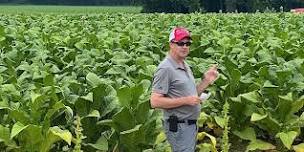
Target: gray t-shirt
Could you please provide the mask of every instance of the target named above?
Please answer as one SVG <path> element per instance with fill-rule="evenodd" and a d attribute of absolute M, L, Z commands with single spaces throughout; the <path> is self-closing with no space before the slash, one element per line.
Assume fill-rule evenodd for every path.
<path fill-rule="evenodd" d="M 154 75 L 152 87 L 152 92 L 163 94 L 165 97 L 174 98 L 189 96 L 197 96 L 196 86 L 192 71 L 186 62 L 184 67 L 176 63 L 176 62 L 169 54 L 160 64 L 157 69 Z M 190 106 L 191 105 L 182 106 L 175 108 L 167 109 L 163 109 L 164 115 L 164 119 L 168 119 L 172 115 L 176 115 L 180 120 L 187 119 L 197 119 L 199 115 L 200 111 L 200 105 Z"/>

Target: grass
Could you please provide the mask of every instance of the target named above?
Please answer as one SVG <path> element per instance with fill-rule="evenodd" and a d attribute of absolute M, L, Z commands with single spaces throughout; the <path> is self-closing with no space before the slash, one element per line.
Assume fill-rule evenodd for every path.
<path fill-rule="evenodd" d="M 124 13 L 140 13 L 142 7 L 134 6 L 65 6 L 45 5 L 0 5 L 0 13 L 4 14 L 9 13 L 14 13 L 12 14 L 21 13 L 49 13 L 54 13 L 58 14 L 67 13 L 76 14 L 85 13 L 89 14 L 94 13 L 115 13 L 119 12 Z"/>

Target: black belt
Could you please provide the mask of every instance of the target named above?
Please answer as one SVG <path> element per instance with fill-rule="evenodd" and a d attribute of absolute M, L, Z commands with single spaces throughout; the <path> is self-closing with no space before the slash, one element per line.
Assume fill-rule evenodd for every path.
<path fill-rule="evenodd" d="M 196 124 L 197 120 L 193 120 L 189 119 L 190 120 L 178 120 L 177 123 L 188 123 L 186 124 L 191 125 Z M 168 120 L 167 119 L 167 121 L 168 121 Z"/>
<path fill-rule="evenodd" d="M 178 123 L 183 123 L 187 122 L 188 124 L 189 125 L 196 124 L 197 120 L 185 120 L 187 121 L 183 120 L 179 120 Z"/>

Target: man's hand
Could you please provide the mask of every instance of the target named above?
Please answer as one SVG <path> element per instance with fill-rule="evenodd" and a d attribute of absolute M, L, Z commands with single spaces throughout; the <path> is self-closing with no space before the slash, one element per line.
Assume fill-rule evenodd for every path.
<path fill-rule="evenodd" d="M 209 84 L 213 84 L 214 82 L 218 77 L 217 65 L 214 65 L 208 69 L 209 70 L 205 72 L 204 74 L 204 78 L 203 82 L 204 80 L 209 86 Z"/>
<path fill-rule="evenodd" d="M 187 105 L 189 105 L 193 106 L 201 103 L 201 99 L 197 96 L 186 96 L 188 97 L 183 97 L 185 101 L 186 106 Z"/>

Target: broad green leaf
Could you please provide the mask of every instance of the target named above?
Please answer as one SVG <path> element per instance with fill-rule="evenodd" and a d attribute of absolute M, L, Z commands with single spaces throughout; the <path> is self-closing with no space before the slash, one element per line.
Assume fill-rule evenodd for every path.
<path fill-rule="evenodd" d="M 268 76 L 269 78 L 268 67 L 266 66 L 261 67 L 258 71 L 259 77 L 266 79 Z"/>
<path fill-rule="evenodd" d="M 254 121 L 259 121 L 265 119 L 268 115 L 267 114 L 263 115 L 261 115 L 257 113 L 253 113 L 251 116 L 251 120 L 249 121 L 256 122 Z"/>
<path fill-rule="evenodd" d="M 203 126 L 208 119 L 209 115 L 208 116 L 205 112 L 201 112 L 199 117 L 198 120 L 198 126 L 201 127 Z"/>
<path fill-rule="evenodd" d="M 126 52 L 113 52 L 113 59 L 112 57 L 111 61 L 118 65 L 120 65 L 124 64 L 128 62 L 132 59 L 131 55 Z"/>
<path fill-rule="evenodd" d="M 151 117 L 149 117 L 150 109 L 150 102 L 148 101 L 140 103 L 139 103 L 135 111 L 135 116 L 137 123 L 143 123 L 148 120 L 150 119 L 147 119 Z"/>
<path fill-rule="evenodd" d="M 199 148 L 199 152 L 217 152 L 216 149 L 215 151 L 212 145 L 213 144 L 204 143 L 200 143 L 202 144 L 199 144 L 195 147 Z"/>
<path fill-rule="evenodd" d="M 126 68 L 125 70 L 124 66 L 118 65 L 114 65 L 108 70 L 107 70 L 105 74 L 110 75 L 122 75 L 126 73 Z"/>
<path fill-rule="evenodd" d="M 75 61 L 75 57 L 77 54 L 77 52 L 73 50 L 72 50 L 70 51 L 69 51 L 66 53 L 62 59 L 64 61 L 68 63 L 72 62 L 70 61 Z"/>
<path fill-rule="evenodd" d="M 213 152 L 215 149 L 216 151 L 216 143 L 217 145 L 216 138 L 215 137 L 205 132 L 200 132 L 199 134 L 198 132 L 197 139 L 199 140 L 203 140 L 205 136 L 206 138 L 206 136 L 210 139 L 211 143 Z"/>
<path fill-rule="evenodd" d="M 304 96 L 301 96 L 299 99 L 293 102 L 292 101 L 292 105 L 291 112 L 293 113 L 297 112 L 301 109 L 303 108 L 304 104 Z"/>
<path fill-rule="evenodd" d="M 290 91 L 287 95 L 283 96 L 279 96 L 279 98 L 280 98 L 287 101 L 293 101 L 292 94 Z"/>
<path fill-rule="evenodd" d="M 126 130 L 122 132 L 120 132 L 120 137 L 122 144 L 127 146 L 128 147 L 127 149 L 135 152 L 139 152 L 139 145 L 141 142 L 145 142 L 145 135 L 144 137 L 145 132 L 142 129 L 142 124 L 138 124 L 140 125 L 137 125 L 133 128 L 129 130 Z"/>
<path fill-rule="evenodd" d="M 84 49 L 85 45 L 82 41 L 78 41 L 80 42 L 75 43 L 75 45 L 74 45 L 77 49 L 82 50 Z"/>
<path fill-rule="evenodd" d="M 36 71 L 33 73 L 33 77 L 32 77 L 34 81 L 35 79 L 36 83 L 37 81 L 40 82 L 40 79 L 42 81 L 44 77 L 41 73 L 42 72 L 38 71 L 40 72 Z"/>
<path fill-rule="evenodd" d="M 246 127 L 244 130 L 240 131 L 233 131 L 233 133 L 242 139 L 246 140 L 250 140 L 251 141 L 256 140 L 256 135 L 254 129 L 250 127 Z"/>
<path fill-rule="evenodd" d="M 131 106 L 132 97 L 132 93 L 130 88 L 128 87 L 124 87 L 122 88 L 117 91 L 117 95 L 119 99 L 119 101 L 122 106 L 129 107 Z"/>
<path fill-rule="evenodd" d="M 61 129 L 57 126 L 53 127 L 51 127 L 47 132 L 45 139 L 40 148 L 40 151 L 43 152 L 48 152 L 51 148 L 51 147 L 54 143 L 58 141 L 63 140 L 69 144 L 70 146 L 71 144 L 72 138 L 72 134 L 67 130 L 63 130 Z"/>
<path fill-rule="evenodd" d="M 51 133 L 52 134 L 58 137 L 59 137 L 65 141 L 70 145 L 71 143 L 72 138 L 72 134 L 67 130 L 62 130 L 58 127 L 56 126 L 49 129 L 49 130 Z"/>
<path fill-rule="evenodd" d="M 104 120 L 102 120 L 96 123 L 96 125 L 97 125 L 104 126 L 102 125 L 108 126 L 115 127 L 113 121 L 114 120 L 108 119 Z"/>
<path fill-rule="evenodd" d="M 238 68 L 237 64 L 233 63 L 233 61 L 227 57 L 224 57 L 224 65 L 229 72 L 231 77 L 234 75 L 230 73 L 231 71 L 229 70 L 237 70 Z"/>
<path fill-rule="evenodd" d="M 304 112 L 303 112 L 298 120 L 299 122 L 299 124 L 302 128 L 304 125 Z"/>
<path fill-rule="evenodd" d="M 225 36 L 219 40 L 218 43 L 220 45 L 225 48 L 228 48 L 230 44 L 230 38 L 226 36 Z"/>
<path fill-rule="evenodd" d="M 76 92 L 76 93 L 80 92 L 83 88 L 82 89 L 83 85 L 83 84 L 80 83 L 75 80 L 72 80 L 68 82 L 69 88 L 70 88 L 72 92 Z"/>
<path fill-rule="evenodd" d="M 289 69 L 282 69 L 284 70 L 280 70 L 276 71 L 277 77 L 278 77 L 278 81 L 282 84 L 290 80 L 292 75 L 292 71 Z"/>
<path fill-rule="evenodd" d="M 44 138 L 42 134 L 42 128 L 41 126 L 33 125 L 32 124 L 30 125 L 20 133 L 19 132 L 18 139 L 20 141 L 24 141 L 23 149 L 24 148 L 28 150 L 39 151 L 39 147 L 41 144 Z"/>
<path fill-rule="evenodd" d="M 141 56 L 143 57 L 139 57 L 135 59 L 136 64 L 144 67 L 147 66 L 156 66 L 154 65 L 153 64 L 153 59 L 147 56 Z"/>
<path fill-rule="evenodd" d="M 88 83 L 89 84 L 94 87 L 95 87 L 103 83 L 103 82 L 96 74 L 92 73 L 88 73 L 86 77 L 86 79 Z"/>
<path fill-rule="evenodd" d="M 214 54 L 214 52 L 216 52 L 214 48 L 212 47 L 207 48 L 204 52 L 204 53 L 210 54 Z"/>
<path fill-rule="evenodd" d="M 117 95 L 119 99 L 119 101 L 122 106 L 135 108 L 137 105 L 140 99 L 138 98 L 143 94 L 144 90 L 144 82 L 141 82 L 140 84 L 129 87 L 125 87 L 121 88 L 117 91 Z"/>
<path fill-rule="evenodd" d="M 11 108 L 11 105 L 9 105 L 9 102 L 4 100 L 5 101 L 1 101 L 0 104 L 0 111 L 2 109 L 6 109 L 11 110 L 12 106 Z"/>
<path fill-rule="evenodd" d="M 88 145 L 94 148 L 95 149 L 103 151 L 108 151 L 108 142 L 106 138 L 102 135 L 96 142 L 97 143 L 93 144 L 89 143 Z"/>
<path fill-rule="evenodd" d="M 61 102 L 57 102 L 49 109 L 48 110 L 44 118 L 43 128 L 44 126 L 44 128 L 48 128 L 50 127 L 51 119 L 56 117 L 53 115 L 56 113 L 63 114 L 59 112 L 62 111 L 66 110 L 66 106 Z"/>
<path fill-rule="evenodd" d="M 94 110 L 87 116 L 85 117 L 91 117 L 100 118 L 100 114 L 99 111 L 95 110 Z"/>
<path fill-rule="evenodd" d="M 35 95 L 37 95 L 33 101 L 30 106 L 31 106 L 31 108 L 35 111 L 36 115 L 34 116 L 40 117 L 37 115 L 41 115 L 42 114 L 41 110 L 43 106 L 44 107 L 47 103 L 48 105 L 47 100 L 48 96 L 47 95 L 37 94 Z"/>
<path fill-rule="evenodd" d="M 160 144 L 166 140 L 166 135 L 162 130 L 157 136 L 157 137 L 154 144 L 156 145 Z"/>
<path fill-rule="evenodd" d="M 231 101 L 241 103 L 241 96 L 240 95 L 236 97 L 231 97 L 229 98 Z"/>
<path fill-rule="evenodd" d="M 271 51 L 269 51 L 265 49 L 261 49 L 263 50 L 259 50 L 257 53 L 259 60 L 259 62 L 267 62 L 271 63 L 272 61 L 272 56 L 270 52 Z"/>
<path fill-rule="evenodd" d="M 80 117 L 84 117 L 88 115 L 89 114 L 91 109 L 91 105 L 92 103 L 90 101 L 82 99 L 83 98 L 78 98 L 76 101 L 74 107 L 75 105 L 75 113 L 77 113 Z"/>
<path fill-rule="evenodd" d="M 52 65 L 52 69 L 51 67 L 50 72 L 55 73 L 59 73 L 60 71 L 60 70 L 57 65 Z"/>
<path fill-rule="evenodd" d="M 255 140 L 251 141 L 249 145 L 247 147 L 246 152 L 250 151 L 259 150 L 272 150 L 276 148 L 275 146 L 267 142 L 260 140 Z"/>
<path fill-rule="evenodd" d="M 214 117 L 214 118 L 217 124 L 222 128 L 226 127 L 225 126 L 225 119 L 221 117 L 217 116 Z"/>
<path fill-rule="evenodd" d="M 304 143 L 303 143 L 293 146 L 293 150 L 296 152 L 304 152 Z"/>
<path fill-rule="evenodd" d="M 6 93 L 10 94 L 14 96 L 20 97 L 20 93 L 15 87 L 13 84 L 4 84 L 0 86 L 1 89 L 2 87 L 2 91 Z"/>
<path fill-rule="evenodd" d="M 27 125 L 23 125 L 22 123 L 18 122 L 13 125 L 10 137 L 12 139 L 25 129 L 29 126 Z"/>
<path fill-rule="evenodd" d="M 242 75 L 243 74 L 245 74 L 250 72 L 254 70 L 255 70 L 251 62 L 257 62 L 255 61 L 250 61 L 250 58 L 248 61 L 250 62 L 246 62 L 241 68 Z M 254 81 L 251 81 L 253 80 L 249 81 L 247 79 L 248 84 L 250 82 L 252 83 Z M 253 58 L 251 58 L 251 60 L 256 60 Z"/>
<path fill-rule="evenodd" d="M 30 117 L 25 111 L 17 110 L 12 110 L 9 112 L 9 116 L 10 118 L 16 120 L 14 121 L 18 121 L 23 124 L 28 124 L 30 121 Z"/>
<path fill-rule="evenodd" d="M 0 65 L 0 71 L 1 73 L 7 70 L 9 68 L 3 67 L 5 66 Z"/>
<path fill-rule="evenodd" d="M 290 92 L 289 95 L 283 96 L 279 96 L 278 104 L 276 108 L 276 115 L 273 117 L 277 117 L 275 118 L 277 119 L 281 122 L 285 122 L 290 120 L 293 115 L 291 112 L 292 107 L 292 103 L 294 103 L 293 99 L 292 101 L 292 96 Z"/>
<path fill-rule="evenodd" d="M 0 84 L 4 83 L 3 82 L 3 78 L 0 74 Z"/>
<path fill-rule="evenodd" d="M 10 140 L 10 129 L 1 125 L 0 126 L 0 142 L 4 142 L 6 145 Z"/>
<path fill-rule="evenodd" d="M 266 81 L 263 86 L 263 88 L 278 88 L 278 86 L 272 84 L 270 81 Z"/>
<path fill-rule="evenodd" d="M 144 68 L 142 69 L 139 69 L 138 73 L 142 75 L 143 75 L 141 79 L 152 79 L 153 75 L 156 70 L 157 67 L 154 65 L 149 65 Z"/>
<path fill-rule="evenodd" d="M 73 118 L 74 114 L 73 109 L 72 111 L 71 107 L 67 106 L 65 106 L 65 112 L 68 118 Z"/>
<path fill-rule="evenodd" d="M 294 131 L 290 131 L 288 132 L 281 132 L 276 135 L 276 137 L 279 137 L 285 146 L 286 148 L 291 149 L 291 146 L 294 140 L 298 134 L 298 133 Z"/>
<path fill-rule="evenodd" d="M 123 134 L 121 135 L 125 134 L 129 134 L 134 132 L 139 131 L 139 130 L 142 125 L 140 124 L 141 125 L 136 125 L 134 128 L 120 132 L 120 134 Z"/>
<path fill-rule="evenodd" d="M 91 93 L 89 93 L 85 96 L 81 96 L 82 99 L 93 102 L 93 93 L 89 92 Z"/>
<path fill-rule="evenodd" d="M 116 91 L 112 86 L 104 84 L 100 84 L 92 90 L 93 92 L 93 104 L 91 105 L 91 109 L 98 110 L 100 114 L 100 117 L 106 116 L 107 114 L 112 112 L 112 113 L 116 112 L 119 104 L 118 105 L 117 95 Z"/>
<path fill-rule="evenodd" d="M 240 81 L 241 77 L 241 72 L 237 69 L 231 69 L 233 70 L 229 70 L 231 81 L 232 85 L 231 83 L 232 87 L 236 87 Z"/>
<path fill-rule="evenodd" d="M 256 105 L 251 104 L 247 104 L 243 105 L 245 104 L 240 104 L 237 108 L 238 111 L 241 111 L 241 114 L 237 115 L 244 119 L 248 119 L 248 117 L 251 117 L 254 112 L 255 114 L 256 107 L 257 109 Z"/>
<path fill-rule="evenodd" d="M 116 126 L 115 129 L 120 132 L 123 131 L 131 129 L 134 127 L 135 127 L 135 120 L 133 116 L 130 112 L 128 108 L 125 107 L 123 108 L 112 117 L 112 119 Z"/>
<path fill-rule="evenodd" d="M 31 92 L 31 100 L 34 104 L 36 100 L 37 99 L 42 98 L 42 95 L 34 92 Z"/>
<path fill-rule="evenodd" d="M 55 85 L 55 80 L 54 75 L 50 74 L 46 76 L 45 76 L 43 80 L 45 86 L 51 86 Z"/>
<path fill-rule="evenodd" d="M 281 126 L 280 122 L 276 119 L 269 115 L 267 117 L 260 122 L 256 122 L 260 124 L 262 123 L 265 128 L 266 126 L 266 130 L 271 133 L 274 134 L 275 134 L 281 131 Z"/>
<path fill-rule="evenodd" d="M 134 107 L 137 106 L 138 102 L 139 104 L 140 97 L 144 92 L 145 90 L 144 89 L 145 81 L 142 81 L 141 83 L 132 88 L 133 97 L 131 98 L 133 99 L 132 103 Z"/>
<path fill-rule="evenodd" d="M 256 103 L 260 102 L 260 98 L 257 92 L 255 91 L 247 93 L 244 94 L 241 94 L 240 97 L 247 100 L 248 101 L 255 103 Z"/>

